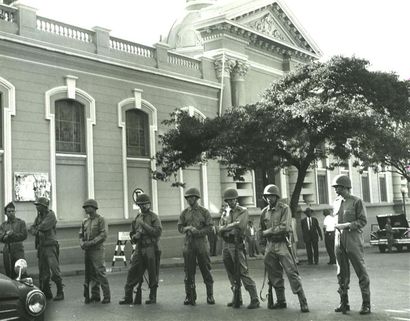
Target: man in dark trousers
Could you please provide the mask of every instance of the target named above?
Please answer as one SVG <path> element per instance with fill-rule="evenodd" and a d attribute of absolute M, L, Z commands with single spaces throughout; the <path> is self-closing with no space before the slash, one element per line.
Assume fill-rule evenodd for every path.
<path fill-rule="evenodd" d="M 96 302 L 100 300 L 99 291 L 96 294 L 95 286 L 99 284 L 101 287 L 104 297 L 101 303 L 104 304 L 110 303 L 111 296 L 109 284 L 106 277 L 105 258 L 105 252 L 104 243 L 107 237 L 107 228 L 104 217 L 103 217 L 96 212 L 98 208 L 98 203 L 93 199 L 89 199 L 84 202 L 83 206 L 85 213 L 88 217 L 83 220 L 79 236 L 80 238 L 80 245 L 84 251 L 85 267 L 85 277 L 84 290 L 85 302 L 86 304 L 92 301 Z M 92 296 L 90 299 L 88 291 L 89 283 L 92 285 Z"/>
<path fill-rule="evenodd" d="M 63 284 L 59 264 L 59 245 L 56 236 L 56 227 L 57 221 L 55 213 L 49 209 L 49 200 L 44 197 L 40 197 L 33 203 L 36 207 L 37 213 L 34 223 L 30 228 L 29 231 L 35 238 L 35 246 L 37 250 L 39 269 L 39 276 L 40 288 L 44 293 L 47 299 L 52 299 L 52 293 L 50 287 L 50 279 L 55 282 L 57 289 L 57 293 L 53 300 L 58 301 L 64 299 Z"/>
<path fill-rule="evenodd" d="M 250 295 L 250 304 L 246 307 L 249 309 L 254 309 L 259 308 L 260 304 L 257 293 L 256 284 L 249 274 L 247 262 L 245 254 L 245 244 L 244 244 L 248 219 L 249 217 L 247 208 L 238 205 L 238 193 L 236 189 L 232 188 L 229 188 L 224 191 L 223 200 L 229 205 L 230 211 L 220 220 L 219 232 L 223 240 L 223 250 L 222 252 L 224 265 L 227 272 L 233 293 L 235 290 L 235 286 L 239 286 L 236 282 L 235 277 L 235 264 L 240 264 L 236 268 L 239 268 L 240 280 Z M 227 305 L 234 307 L 234 297 L 231 302 Z M 237 249 L 238 255 L 237 260 L 235 253 Z M 238 304 L 241 305 L 242 301 Z"/>
<path fill-rule="evenodd" d="M 15 262 L 19 259 L 24 259 L 24 249 L 23 242 L 27 237 L 27 233 L 26 224 L 22 219 L 16 218 L 15 213 L 15 205 L 11 202 L 5 206 L 4 210 L 7 217 L 7 221 L 3 222 L 0 227 L 0 242 L 4 243 L 3 254 L 3 259 L 6 275 L 13 279 L 17 277 L 14 268 Z"/>
<path fill-rule="evenodd" d="M 125 294 L 124 299 L 119 302 L 119 304 L 132 304 L 133 300 L 132 296 L 134 287 L 142 282 L 145 271 L 148 270 L 148 279 L 150 291 L 149 299 L 144 302 L 147 304 L 155 304 L 157 299 L 158 278 L 160 250 L 158 244 L 162 231 L 162 225 L 159 216 L 150 210 L 151 206 L 151 200 L 147 194 L 142 193 L 137 196 L 136 204 L 140 207 L 141 211 L 132 222 L 130 236 L 136 247 L 135 251 L 131 259 L 131 266 L 128 272 L 125 288 Z M 141 304 L 140 299 L 136 299 L 134 303 Z"/>
<path fill-rule="evenodd" d="M 208 210 L 197 203 L 200 198 L 199 190 L 195 188 L 191 188 L 186 191 L 185 197 L 188 203 L 189 207 L 183 210 L 178 221 L 178 231 L 185 235 L 183 252 L 185 276 L 185 287 L 186 297 L 184 301 L 184 305 L 196 305 L 196 299 L 195 276 L 197 262 L 206 286 L 207 300 L 207 304 L 215 304 L 213 293 L 213 278 L 211 274 L 211 268 L 208 242 L 206 237 L 212 227 L 212 219 Z"/>
<path fill-rule="evenodd" d="M 306 245 L 306 248 L 308 260 L 308 264 L 318 264 L 319 260 L 318 247 L 318 238 L 323 239 L 322 233 L 317 219 L 311 216 L 313 210 L 308 207 L 305 211 L 306 217 L 301 220 L 302 233 L 304 241 Z"/>

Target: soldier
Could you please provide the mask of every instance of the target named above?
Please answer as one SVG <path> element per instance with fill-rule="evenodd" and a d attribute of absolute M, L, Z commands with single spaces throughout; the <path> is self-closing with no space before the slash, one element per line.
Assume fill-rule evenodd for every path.
<path fill-rule="evenodd" d="M 224 201 L 229 205 L 230 211 L 226 216 L 222 217 L 219 228 L 219 232 L 223 240 L 223 248 L 222 252 L 224 265 L 228 275 L 232 290 L 234 292 L 235 286 L 239 286 L 235 280 L 235 264 L 239 264 L 240 279 L 250 296 L 250 304 L 246 307 L 249 309 L 259 308 L 260 304 L 257 293 L 256 285 L 249 275 L 247 263 L 245 255 L 245 245 L 244 243 L 248 219 L 249 217 L 247 209 L 238 205 L 238 194 L 237 189 L 229 188 L 225 190 L 223 197 Z M 237 260 L 240 262 L 236 262 L 235 255 L 235 247 L 239 245 L 235 244 L 235 238 L 237 238 L 236 242 L 240 244 L 236 250 L 239 250 Z M 234 297 L 231 302 L 226 305 L 230 307 L 234 307 Z M 239 305 L 243 304 L 241 301 Z"/>
<path fill-rule="evenodd" d="M 83 203 L 83 208 L 87 217 L 83 220 L 79 235 L 81 248 L 84 250 L 85 271 L 84 294 L 86 304 L 92 302 L 98 302 L 100 299 L 99 289 L 94 288 L 100 284 L 104 297 L 101 303 L 106 304 L 110 303 L 110 289 L 108 281 L 106 277 L 105 258 L 105 254 L 104 243 L 107 237 L 107 228 L 104 218 L 96 212 L 98 208 L 98 203 L 93 199 L 88 199 Z M 89 298 L 89 284 L 91 280 L 93 296 Z"/>
<path fill-rule="evenodd" d="M 275 185 L 271 184 L 266 186 L 263 192 L 263 196 L 268 204 L 262 211 L 260 222 L 260 226 L 263 235 L 267 241 L 264 262 L 268 277 L 276 292 L 277 302 L 270 307 L 274 309 L 281 309 L 287 307 L 284 288 L 283 269 L 286 273 L 293 293 L 298 295 L 301 309 L 302 312 L 309 312 L 307 301 L 303 290 L 300 275 L 299 275 L 289 238 L 289 234 L 292 230 L 291 219 L 292 218 L 289 207 L 285 204 L 279 201 L 280 197 L 280 193 L 279 188 Z"/>
<path fill-rule="evenodd" d="M 125 288 L 125 296 L 123 300 L 119 301 L 119 304 L 132 304 L 133 300 L 132 296 L 134 287 L 138 284 L 142 283 L 144 272 L 148 270 L 148 279 L 150 291 L 149 298 L 144 304 L 156 304 L 157 295 L 160 252 L 158 244 L 162 231 L 162 225 L 159 216 L 150 210 L 151 202 L 147 194 L 142 193 L 137 196 L 136 204 L 140 207 L 141 211 L 132 222 L 130 236 L 132 241 L 136 244 L 136 248 L 131 260 L 131 266 L 128 272 Z M 135 303 L 140 305 L 140 298 L 141 294 L 137 292 L 138 300 L 136 297 Z"/>
<path fill-rule="evenodd" d="M 366 210 L 363 201 L 359 198 L 350 194 L 351 184 L 350 177 L 343 175 L 338 175 L 333 180 L 332 185 L 335 189 L 336 194 L 338 195 L 334 203 L 334 210 L 333 214 L 337 216 L 337 220 L 335 236 L 335 250 L 337 265 L 340 301 L 340 305 L 334 311 L 345 313 L 350 310 L 348 298 L 348 292 L 350 280 L 350 272 L 349 261 L 351 262 L 359 280 L 359 284 L 362 295 L 362 306 L 360 310 L 360 314 L 368 314 L 371 312 L 370 303 L 370 282 L 364 260 L 364 251 L 363 228 L 367 223 Z"/>
<path fill-rule="evenodd" d="M 206 287 L 208 304 L 215 304 L 213 293 L 213 279 L 211 273 L 211 268 L 209 252 L 209 245 L 206 237 L 212 227 L 212 219 L 208 210 L 197 203 L 200 198 L 199 190 L 195 188 L 190 188 L 185 192 L 185 197 L 190 207 L 183 210 L 179 217 L 178 226 L 178 231 L 185 235 L 183 252 L 185 276 L 185 287 L 186 297 L 184 301 L 184 305 L 196 305 L 196 300 L 195 279 L 196 267 L 197 261 Z"/>
<path fill-rule="evenodd" d="M 49 209 L 49 200 L 44 197 L 40 197 L 33 203 L 36 207 L 37 213 L 34 223 L 30 228 L 29 231 L 35 238 L 35 246 L 37 250 L 37 254 L 39 263 L 39 276 L 40 288 L 44 293 L 47 299 L 52 299 L 52 293 L 50 287 L 50 278 L 55 282 L 57 289 L 57 293 L 53 300 L 58 301 L 64 299 L 63 284 L 59 264 L 59 245 L 56 236 L 56 227 L 57 221 L 55 213 Z"/>
<path fill-rule="evenodd" d="M 23 242 L 27 237 L 27 233 L 26 224 L 22 219 L 16 218 L 15 213 L 15 205 L 11 202 L 5 206 L 4 210 L 7 217 L 7 221 L 3 222 L 0 227 L 0 242 L 5 243 L 3 250 L 3 259 L 6 275 L 13 279 L 17 277 L 14 268 L 15 262 L 19 259 L 25 259 Z"/>

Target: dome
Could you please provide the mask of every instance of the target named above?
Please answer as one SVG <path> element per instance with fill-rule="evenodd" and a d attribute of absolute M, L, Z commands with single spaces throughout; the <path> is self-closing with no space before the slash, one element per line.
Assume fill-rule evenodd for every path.
<path fill-rule="evenodd" d="M 216 4 L 217 0 L 187 0 L 186 5 L 185 11 L 184 15 L 175 22 L 168 33 L 167 42 L 171 49 L 177 49 L 197 47 L 202 47 L 202 39 L 200 33 L 193 27 L 195 23 L 200 19 L 201 15 L 201 9 L 206 8 L 214 4 Z"/>

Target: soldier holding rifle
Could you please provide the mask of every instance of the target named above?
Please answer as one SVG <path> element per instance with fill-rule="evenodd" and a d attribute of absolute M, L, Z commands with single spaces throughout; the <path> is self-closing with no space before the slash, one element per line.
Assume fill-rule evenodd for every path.
<path fill-rule="evenodd" d="M 118 303 L 121 304 L 132 304 L 133 288 L 138 285 L 136 296 L 134 302 L 136 304 L 141 304 L 141 285 L 143 278 L 144 272 L 148 270 L 148 281 L 150 290 L 149 299 L 145 301 L 145 304 L 155 304 L 157 299 L 157 294 L 159 271 L 160 251 L 158 246 L 158 242 L 162 232 L 162 225 L 158 215 L 150 210 L 151 200 L 147 194 L 142 193 L 137 196 L 136 204 L 140 207 L 141 211 L 136 217 L 132 224 L 130 235 L 132 241 L 136 244 L 136 248 L 131 260 L 131 266 L 128 272 L 125 288 L 125 298 Z"/>
<path fill-rule="evenodd" d="M 245 255 L 245 246 L 244 242 L 248 218 L 248 212 L 246 208 L 238 205 L 238 193 L 236 189 L 228 188 L 223 195 L 224 201 L 228 203 L 230 210 L 229 214 L 222 217 L 219 228 L 219 232 L 223 240 L 223 260 L 234 296 L 231 302 L 227 306 L 238 307 L 243 304 L 240 293 L 240 282 L 242 282 L 245 288 L 249 293 L 251 301 L 247 308 L 252 309 L 258 308 L 260 304 L 258 297 L 255 283 L 249 275 L 247 263 Z"/>
<path fill-rule="evenodd" d="M 271 303 L 269 307 L 275 309 L 281 309 L 287 307 L 284 284 L 283 273 L 284 269 L 289 280 L 293 293 L 298 295 L 300 306 L 302 312 L 309 312 L 307 301 L 302 286 L 301 279 L 299 275 L 288 234 L 292 231 L 291 220 L 291 213 L 289 208 L 286 204 L 279 202 L 280 194 L 278 187 L 272 184 L 266 186 L 264 190 L 263 195 L 268 204 L 262 211 L 260 222 L 260 226 L 263 235 L 267 240 L 264 262 L 270 283 L 275 289 L 277 300 L 276 304 Z"/>
<path fill-rule="evenodd" d="M 191 188 L 186 191 L 185 196 L 189 206 L 188 208 L 184 209 L 180 215 L 178 223 L 178 231 L 185 235 L 183 252 L 185 276 L 185 287 L 186 297 L 184 301 L 184 305 L 196 305 L 196 293 L 195 280 L 196 266 L 197 262 L 206 286 L 207 300 L 207 304 L 215 304 L 213 293 L 213 278 L 211 274 L 211 269 L 208 240 L 207 235 L 210 231 L 212 227 L 212 219 L 208 210 L 197 203 L 200 198 L 199 190 L 195 188 Z"/>

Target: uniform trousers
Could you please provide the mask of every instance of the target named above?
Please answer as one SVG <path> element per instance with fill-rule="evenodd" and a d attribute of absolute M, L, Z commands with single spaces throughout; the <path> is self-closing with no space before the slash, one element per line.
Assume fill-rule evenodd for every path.
<path fill-rule="evenodd" d="M 145 247 L 141 247 L 137 246 L 136 250 L 132 257 L 130 269 L 128 270 L 127 279 L 124 289 L 125 289 L 125 298 L 131 300 L 134 287 L 143 281 L 143 276 L 146 270 L 148 273 L 148 280 L 150 289 L 158 287 L 158 256 L 158 252 L 157 248 L 155 244 L 151 244 Z"/>
<path fill-rule="evenodd" d="M 95 288 L 98 283 L 101 287 L 104 298 L 109 299 L 111 298 L 110 293 L 110 289 L 107 277 L 106 278 L 105 256 L 105 252 L 103 247 L 99 249 L 87 249 L 84 256 L 85 262 L 85 269 L 86 273 L 85 280 L 86 282 L 87 280 L 91 283 L 92 293 L 92 297 L 97 298 L 99 297 L 99 289 L 97 295 L 97 291 Z"/>
<path fill-rule="evenodd" d="M 58 285 L 62 285 L 62 279 L 60 270 L 59 265 L 59 244 L 42 246 L 38 247 L 38 252 L 39 278 L 40 284 L 42 289 L 46 289 L 50 287 L 49 286 L 50 279 Z"/>
<path fill-rule="evenodd" d="M 12 279 L 16 279 L 17 275 L 14 270 L 14 266 L 17 260 L 25 258 L 24 253 L 24 248 L 22 247 L 18 249 L 14 247 L 13 246 L 9 252 L 9 246 L 10 245 L 6 244 L 3 249 L 3 261 L 6 275 Z"/>
<path fill-rule="evenodd" d="M 206 238 L 194 239 L 196 238 L 186 240 L 183 250 L 184 264 L 185 278 L 185 282 L 186 286 L 195 287 L 195 281 L 196 267 L 197 263 L 202 275 L 204 282 L 208 288 L 212 287 L 213 283 L 213 278 L 211 274 L 211 263 L 209 253 L 209 245 Z"/>

